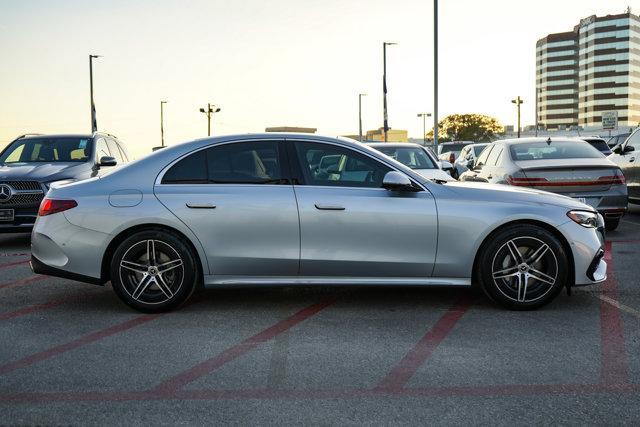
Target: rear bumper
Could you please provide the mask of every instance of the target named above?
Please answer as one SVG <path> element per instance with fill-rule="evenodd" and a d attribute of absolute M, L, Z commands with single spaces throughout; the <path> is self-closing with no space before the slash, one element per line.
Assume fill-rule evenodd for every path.
<path fill-rule="evenodd" d="M 89 276 L 79 274 L 67 271 L 50 266 L 41 261 L 33 255 L 31 255 L 30 265 L 33 272 L 39 274 L 63 278 L 88 283 L 98 285 L 103 285 L 107 282 L 101 279 Z"/>

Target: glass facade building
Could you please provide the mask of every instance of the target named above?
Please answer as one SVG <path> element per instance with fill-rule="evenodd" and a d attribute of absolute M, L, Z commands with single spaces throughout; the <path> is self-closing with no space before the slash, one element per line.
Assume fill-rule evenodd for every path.
<path fill-rule="evenodd" d="M 539 126 L 546 129 L 569 129 L 579 126 L 586 129 L 600 129 L 602 111 L 618 111 L 618 126 L 636 126 L 640 121 L 640 18 L 628 12 L 623 14 L 602 17 L 592 16 L 584 19 L 570 32 L 551 34 L 539 40 L 536 46 L 536 78 L 537 118 Z"/>

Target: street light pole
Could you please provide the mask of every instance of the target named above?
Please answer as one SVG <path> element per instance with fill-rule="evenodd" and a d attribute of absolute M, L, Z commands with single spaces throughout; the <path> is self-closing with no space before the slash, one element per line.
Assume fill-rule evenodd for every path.
<path fill-rule="evenodd" d="M 93 93 L 93 81 L 92 62 L 94 58 L 98 58 L 102 55 L 94 55 L 90 54 L 89 57 L 90 84 L 90 98 L 91 120 L 91 131 L 92 133 L 97 131 L 97 123 L 96 112 Z"/>
<path fill-rule="evenodd" d="M 221 111 L 221 108 L 217 107 L 214 105 L 208 102 L 206 112 L 204 108 L 200 108 L 199 112 L 205 113 L 207 116 L 208 128 L 208 136 L 212 135 L 211 134 L 211 118 L 212 114 Z"/>
<path fill-rule="evenodd" d="M 524 101 L 522 100 L 520 96 L 519 96 L 515 99 L 511 100 L 512 103 L 516 104 L 517 108 L 517 124 L 518 128 L 517 133 L 517 138 L 520 138 L 521 134 L 521 105 Z"/>
<path fill-rule="evenodd" d="M 427 117 L 431 117 L 431 113 L 419 113 L 418 112 L 417 117 L 422 117 L 423 121 L 423 143 L 426 147 L 427 140 L 426 135 L 426 119 Z"/>
<path fill-rule="evenodd" d="M 161 147 L 163 147 L 165 146 L 164 141 L 164 137 L 163 118 L 163 106 L 168 102 L 166 101 L 160 101 L 160 118 L 161 142 Z"/>
<path fill-rule="evenodd" d="M 437 153 L 438 147 L 438 139 L 439 131 L 438 122 L 439 118 L 438 113 L 438 0 L 434 0 L 434 106 L 433 110 L 434 120 L 434 146 Z"/>
<path fill-rule="evenodd" d="M 361 104 L 362 96 L 366 96 L 368 94 L 364 93 L 359 93 L 361 94 L 358 94 L 359 117 L 359 140 L 361 143 L 363 139 L 362 126 L 362 108 Z"/>
<path fill-rule="evenodd" d="M 389 42 L 383 42 L 383 122 L 384 142 L 388 142 L 388 132 L 389 128 L 388 123 L 387 100 L 387 95 L 386 72 L 386 47 L 389 45 L 394 45 L 397 43 Z"/>

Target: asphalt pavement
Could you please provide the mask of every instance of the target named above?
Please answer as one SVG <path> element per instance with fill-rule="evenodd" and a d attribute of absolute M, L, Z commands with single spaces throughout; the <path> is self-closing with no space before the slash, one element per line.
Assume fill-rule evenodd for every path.
<path fill-rule="evenodd" d="M 609 233 L 606 256 L 610 266 L 609 279 L 601 285 L 576 289 L 570 297 L 563 292 L 551 305 L 533 312 L 505 311 L 472 290 L 406 287 L 290 287 L 207 290 L 196 295 L 192 302 L 178 311 L 161 315 L 142 315 L 122 305 L 110 288 L 32 274 L 28 264 L 29 235 L 0 235 L 0 424 L 69 424 L 73 425 L 136 424 L 493 424 L 639 424 L 640 413 L 640 208 L 634 207 L 616 232 Z"/>

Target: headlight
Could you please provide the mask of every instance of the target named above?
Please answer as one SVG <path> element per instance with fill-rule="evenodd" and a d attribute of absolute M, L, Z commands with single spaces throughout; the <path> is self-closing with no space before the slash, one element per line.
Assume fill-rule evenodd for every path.
<path fill-rule="evenodd" d="M 71 183 L 77 181 L 74 179 L 65 179 L 61 180 L 53 181 L 45 183 L 44 182 L 45 188 L 46 186 L 47 192 L 53 185 L 57 186 Z"/>
<path fill-rule="evenodd" d="M 569 211 L 567 214 L 568 217 L 575 222 L 580 225 L 587 228 L 596 228 L 601 226 L 603 222 L 601 215 L 595 212 L 587 211 L 573 210 L 575 211 Z"/>

